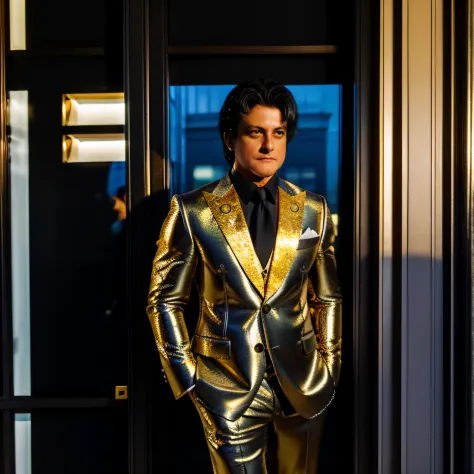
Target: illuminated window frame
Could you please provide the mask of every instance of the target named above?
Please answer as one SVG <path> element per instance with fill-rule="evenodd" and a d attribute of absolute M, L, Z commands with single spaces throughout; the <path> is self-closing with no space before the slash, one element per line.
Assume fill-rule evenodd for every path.
<path fill-rule="evenodd" d="M 14 396 L 31 396 L 31 361 L 30 338 L 30 247 L 29 234 L 29 127 L 28 112 L 29 108 L 28 91 L 9 91 L 9 99 L 8 117 L 10 128 L 10 138 L 9 155 L 10 163 L 10 187 L 11 241 L 11 251 L 13 338 L 15 342 L 13 359 L 14 367 Z"/>
<path fill-rule="evenodd" d="M 104 162 L 114 162 L 125 161 L 126 148 L 125 143 L 125 138 L 124 134 L 76 134 L 72 135 L 65 135 L 63 138 L 63 163 L 81 163 Z"/>
<path fill-rule="evenodd" d="M 26 0 L 10 0 L 9 5 L 10 27 L 10 50 L 26 50 Z"/>
<path fill-rule="evenodd" d="M 63 95 L 62 121 L 64 126 L 84 126 L 125 125 L 125 110 L 124 93 L 88 93 L 74 94 L 68 93 Z"/>

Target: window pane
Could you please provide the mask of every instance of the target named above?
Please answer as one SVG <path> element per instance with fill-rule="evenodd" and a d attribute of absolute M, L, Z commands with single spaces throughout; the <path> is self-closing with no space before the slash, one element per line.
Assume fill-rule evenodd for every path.
<path fill-rule="evenodd" d="M 210 83 L 223 85 L 242 82 L 254 77 L 274 77 L 287 84 L 326 84 L 337 83 L 342 80 L 342 71 L 340 65 L 337 61 L 338 55 L 284 55 L 285 68 L 282 68 L 282 56 L 276 55 L 211 55 L 205 56 L 195 55 L 186 57 L 181 55 L 170 56 L 169 71 L 170 84 L 176 85 L 189 85 L 191 77 L 193 85 L 206 85 Z"/>
<path fill-rule="evenodd" d="M 11 223 L 12 309 L 13 319 L 14 363 L 14 394 L 28 396 L 31 392 L 30 350 L 30 270 L 29 263 L 30 257 L 29 234 L 29 151 L 28 128 L 28 91 L 10 91 L 9 96 L 9 119 L 11 128 L 10 145 L 10 189 Z"/>
<path fill-rule="evenodd" d="M 103 162 L 67 164 L 63 162 L 61 138 L 66 128 L 62 124 L 61 94 L 58 90 L 55 101 L 50 100 L 54 93 L 10 92 L 11 143 L 10 148 L 11 170 L 12 268 L 14 358 L 14 394 L 41 397 L 63 397 L 101 396 L 113 398 L 116 385 L 127 385 L 127 340 L 125 310 L 126 260 L 126 162 L 111 159 Z"/>
<path fill-rule="evenodd" d="M 16 414 L 15 419 L 15 448 L 16 474 L 103 474 L 107 473 L 120 474 L 128 474 L 128 468 L 127 411 L 125 406 L 115 409 L 107 409 L 96 411 L 56 411 L 38 411 L 32 414 Z"/>
<path fill-rule="evenodd" d="M 326 85 L 291 85 L 287 86 L 294 95 L 299 111 L 298 129 L 294 138 L 288 145 L 284 164 L 278 172 L 279 176 L 311 192 L 324 195 L 327 200 L 337 226 L 339 213 L 340 149 L 340 129 L 341 115 L 340 108 L 341 86 L 337 84 Z M 170 94 L 172 98 L 170 110 L 170 154 L 171 171 L 170 176 L 171 194 L 181 193 L 221 178 L 229 171 L 229 166 L 224 157 L 223 145 L 218 128 L 219 112 L 226 97 L 234 85 L 174 85 L 170 87 Z M 190 454 L 196 465 L 204 465 L 199 453 L 206 452 L 197 446 L 196 451 Z M 172 445 L 164 455 L 165 462 L 172 462 L 175 458 L 170 453 L 175 449 Z M 333 439 L 329 448 L 333 452 Z M 190 425 L 190 430 L 199 428 Z M 336 248 L 340 240 L 336 239 Z M 192 326 L 187 328 L 192 332 Z"/>
<path fill-rule="evenodd" d="M 32 395 L 37 396 L 103 396 L 113 398 L 116 385 L 127 385 L 127 348 L 125 296 L 126 275 L 125 270 L 126 255 L 125 230 L 126 223 L 125 162 L 105 163 L 62 164 L 62 170 L 50 163 L 43 166 L 32 160 L 31 183 L 30 188 L 35 195 L 39 195 L 45 174 L 50 166 L 54 168 L 49 177 L 53 190 L 35 202 L 30 222 L 32 241 L 31 265 L 32 387 Z"/>
<path fill-rule="evenodd" d="M 220 178 L 230 169 L 223 156 L 223 146 L 218 130 L 218 117 L 221 106 L 233 85 L 208 86 L 171 86 L 170 131 L 171 193 L 180 193 Z M 288 85 L 298 104 L 299 114 L 298 130 L 294 139 L 288 146 L 285 162 L 279 172 L 281 177 L 305 189 L 325 196 L 333 213 L 337 215 L 338 209 L 339 158 L 340 118 L 339 105 L 340 85 Z"/>
<path fill-rule="evenodd" d="M 10 16 L 10 50 L 26 50 L 26 30 L 25 7 L 25 0 L 10 0 L 9 4 Z"/>
<path fill-rule="evenodd" d="M 76 3 L 59 0 L 50 0 L 46 2 L 39 2 L 32 0 L 26 0 L 26 13 L 28 37 L 28 49 L 62 48 L 89 47 L 100 47 L 105 44 L 104 29 L 107 19 L 105 1 L 83 0 L 78 8 Z M 107 10 L 107 14 L 117 20 L 117 13 L 110 6 Z M 117 9 L 120 10 L 120 4 Z"/>
<path fill-rule="evenodd" d="M 32 474 L 31 455 L 31 414 L 15 414 L 15 468 L 16 474 Z"/>
<path fill-rule="evenodd" d="M 341 22 L 337 20 L 338 10 L 326 0 L 317 0 L 310 2 L 303 0 L 293 0 L 290 6 L 287 2 L 275 1 L 270 4 L 241 5 L 217 0 L 207 0 L 205 4 L 188 0 L 174 0 L 168 3 L 169 15 L 169 44 L 173 46 L 192 45 L 306 45 L 314 45 L 329 44 L 337 38 L 337 30 Z M 345 6 L 345 13 L 349 14 L 350 4 Z"/>

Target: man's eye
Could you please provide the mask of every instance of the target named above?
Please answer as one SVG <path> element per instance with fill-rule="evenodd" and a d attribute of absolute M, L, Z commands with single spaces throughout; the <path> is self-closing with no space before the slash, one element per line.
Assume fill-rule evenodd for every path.
<path fill-rule="evenodd" d="M 255 130 L 251 130 L 250 134 L 251 133 L 253 135 L 258 135 L 260 134 L 260 130 L 256 129 Z"/>
<path fill-rule="evenodd" d="M 283 131 L 278 131 L 275 133 L 279 136 L 284 136 L 285 134 L 285 132 Z"/>

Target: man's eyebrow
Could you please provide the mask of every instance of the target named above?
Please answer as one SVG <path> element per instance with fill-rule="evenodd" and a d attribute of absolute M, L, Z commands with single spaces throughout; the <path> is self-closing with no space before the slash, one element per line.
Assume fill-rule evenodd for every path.
<path fill-rule="evenodd" d="M 245 126 L 247 129 L 256 128 L 262 130 L 265 128 L 257 125 L 247 124 L 245 124 Z M 286 125 L 282 125 L 272 129 L 275 130 L 283 129 L 286 130 L 287 128 L 287 126 Z"/>

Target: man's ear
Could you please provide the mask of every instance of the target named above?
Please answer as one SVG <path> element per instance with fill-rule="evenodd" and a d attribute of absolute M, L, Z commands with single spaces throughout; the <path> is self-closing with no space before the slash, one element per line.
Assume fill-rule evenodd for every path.
<path fill-rule="evenodd" d="M 225 144 L 226 144 L 227 148 L 231 151 L 233 150 L 233 146 L 234 138 L 231 133 L 227 132 L 224 132 L 223 136 Z"/>

